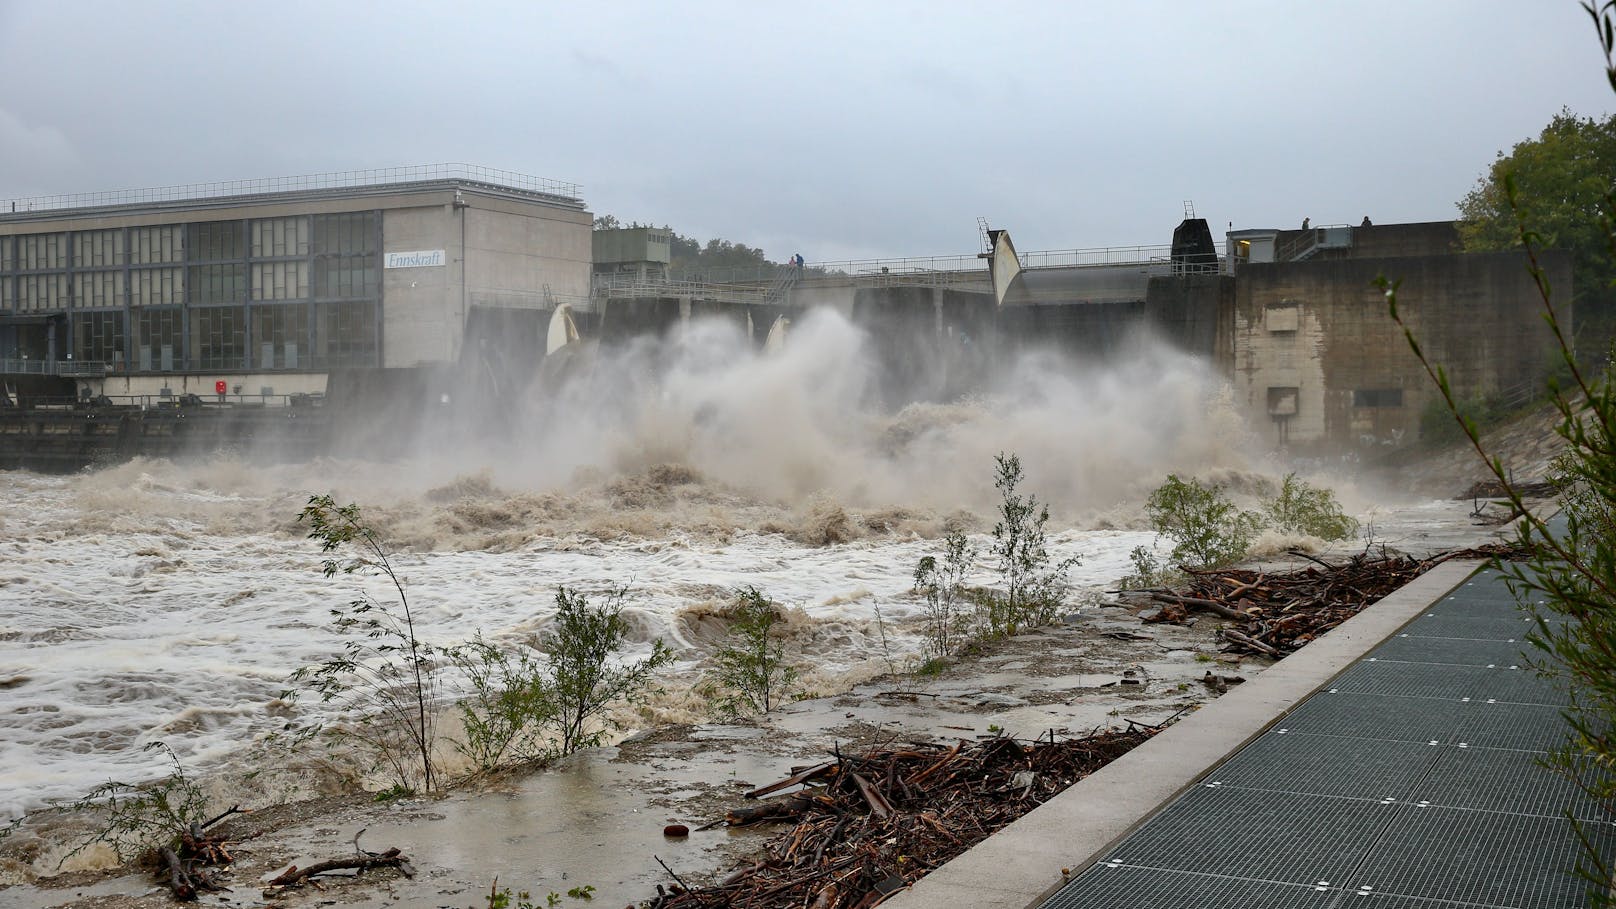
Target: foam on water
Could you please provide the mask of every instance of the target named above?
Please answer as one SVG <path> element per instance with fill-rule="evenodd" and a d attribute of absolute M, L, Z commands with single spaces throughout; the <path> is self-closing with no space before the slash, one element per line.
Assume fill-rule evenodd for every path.
<path fill-rule="evenodd" d="M 242 745 L 286 722 L 279 695 L 293 669 L 331 657 L 340 642 L 327 628 L 328 610 L 362 588 L 384 602 L 390 593 L 380 578 L 322 577 L 318 547 L 284 525 L 297 508 L 278 492 L 225 494 L 202 485 L 182 467 L 146 463 L 119 507 L 108 507 L 107 475 L 66 479 L 0 473 L 0 493 L 8 503 L 6 558 L 0 581 L 0 662 L 8 679 L 0 693 L 0 812 L 8 816 L 51 799 L 72 798 L 111 778 L 138 778 L 156 766 L 141 745 L 166 741 L 190 767 L 224 764 Z M 799 606 L 817 629 L 800 640 L 821 672 L 835 673 L 869 661 L 877 648 L 873 607 L 900 628 L 918 607 L 908 593 L 914 563 L 936 544 L 919 538 L 860 539 L 839 545 L 811 546 L 777 534 L 738 531 L 720 539 L 696 535 L 605 540 L 576 535 L 540 538 L 502 549 L 400 551 L 395 558 L 425 638 L 442 644 L 466 640 L 478 629 L 495 641 L 534 641 L 553 613 L 553 594 L 560 583 L 598 591 L 623 582 L 631 588 L 627 612 L 640 650 L 657 636 L 676 648 L 687 670 L 715 644 L 694 616 L 738 586 L 755 585 L 780 602 Z M 1072 579 L 1100 586 L 1124 571 L 1126 552 L 1148 534 L 1064 531 L 1053 540 L 1057 556 L 1081 552 L 1085 562 Z M 241 511 L 259 514 L 265 528 L 248 532 L 223 530 L 244 522 Z M 382 509 L 397 516 L 437 507 L 419 500 Z"/>
<path fill-rule="evenodd" d="M 802 611 L 791 635 L 826 686 L 867 674 L 882 652 L 877 606 L 900 651 L 911 650 L 918 603 L 909 592 L 915 564 L 947 529 L 983 535 L 993 526 L 992 455 L 1016 451 L 1027 472 L 1025 487 L 1052 507 L 1052 556 L 1082 555 L 1072 581 L 1096 589 L 1128 572 L 1127 552 L 1149 541 L 1139 505 L 1166 472 L 1214 471 L 1236 491 L 1270 482 L 1245 453 L 1244 431 L 1206 364 L 1164 348 L 1143 346 L 1121 362 L 1073 364 L 1039 353 L 1017 358 L 987 384 L 980 399 L 913 403 L 894 412 L 874 406 L 866 339 L 842 318 L 827 314 L 805 319 L 782 355 L 759 354 L 729 327 L 698 325 L 679 339 L 641 344 L 596 366 L 593 382 L 548 392 L 544 409 L 503 444 L 428 444 L 388 464 L 345 459 L 271 468 L 227 458 L 185 465 L 139 461 L 71 478 L 0 472 L 0 819 L 114 779 L 135 780 L 166 769 L 140 746 L 165 741 L 191 769 L 229 769 L 255 741 L 283 727 L 293 709 L 278 698 L 291 672 L 339 653 L 328 610 L 365 590 L 384 603 L 393 595 L 383 579 L 321 576 L 321 555 L 295 519 L 310 493 L 362 504 L 366 518 L 393 547 L 424 639 L 452 645 L 481 632 L 493 642 L 534 642 L 548 625 L 558 584 L 598 593 L 621 583 L 638 652 L 660 637 L 677 652 L 676 678 L 689 682 L 722 633 L 712 613 L 735 588 L 749 584 Z M 688 684 L 654 701 L 650 719 L 689 718 Z"/>

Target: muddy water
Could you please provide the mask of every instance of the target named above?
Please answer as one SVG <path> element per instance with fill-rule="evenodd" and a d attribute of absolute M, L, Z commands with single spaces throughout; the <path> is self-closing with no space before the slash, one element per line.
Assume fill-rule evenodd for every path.
<path fill-rule="evenodd" d="M 1011 366 L 996 397 L 873 413 L 864 408 L 869 364 L 851 327 L 831 321 L 805 326 L 794 349 L 774 360 L 704 331 L 664 352 L 670 369 L 645 388 L 614 389 L 614 399 L 560 396 L 537 434 L 508 451 L 431 447 L 387 464 L 341 460 L 272 469 L 229 458 L 183 465 L 141 461 L 75 477 L 0 476 L 0 820 L 114 779 L 147 780 L 168 769 L 142 746 L 163 741 L 220 803 L 270 804 L 329 792 L 353 781 L 310 760 L 292 761 L 262 747 L 264 737 L 322 708 L 279 698 L 290 672 L 340 653 L 328 610 L 363 594 L 393 602 L 382 578 L 322 578 L 318 550 L 294 519 L 311 492 L 359 503 L 394 552 L 425 640 L 444 645 L 482 634 L 500 645 L 534 644 L 550 622 L 558 584 L 594 593 L 626 584 L 634 654 L 664 639 L 679 659 L 648 712 L 623 715 L 632 726 L 703 721 L 707 711 L 689 690 L 724 629 L 714 614 L 737 586 L 752 585 L 792 608 L 788 644 L 813 690 L 833 697 L 786 709 L 757 740 L 689 737 L 592 756 L 481 799 L 463 795 L 375 811 L 345 810 L 260 845 L 257 871 L 325 854 L 369 824 L 364 844 L 384 848 L 379 832 L 418 846 L 429 869 L 402 901 L 418 906 L 445 890 L 449 906 L 494 876 L 533 888 L 580 880 L 626 895 L 646 879 L 646 848 L 711 867 L 731 837 L 660 843 L 661 815 L 721 809 L 711 777 L 767 782 L 839 741 L 872 740 L 907 729 L 918 735 L 982 734 L 991 724 L 1028 737 L 1053 727 L 1085 728 L 1138 709 L 1160 719 L 1193 681 L 1195 642 L 1133 646 L 1107 637 L 1069 646 L 1033 636 L 1022 656 L 984 665 L 980 679 L 939 681 L 929 692 L 844 692 L 916 653 L 918 604 L 909 591 L 915 562 L 950 528 L 984 541 L 993 523 L 992 455 L 1016 450 L 1053 514 L 1052 556 L 1081 555 L 1074 606 L 1095 601 L 1128 567 L 1127 552 L 1150 541 L 1139 503 L 1167 471 L 1198 472 L 1249 498 L 1272 487 L 1275 473 L 1244 453 L 1244 432 L 1203 365 L 1165 350 L 1112 367 L 1076 366 L 1033 355 Z M 1375 539 L 1420 552 L 1460 543 L 1468 502 L 1375 509 L 1376 493 L 1343 488 L 1348 509 L 1373 520 Z M 0 884 L 53 873 L 60 846 L 31 844 L 0 858 Z M 1262 552 L 1272 554 L 1307 540 L 1267 538 Z M 0 900 L 58 900 L 12 888 Z M 106 853 L 89 852 L 76 867 L 112 864 Z M 131 879 L 120 893 L 150 888 Z"/>
<path fill-rule="evenodd" d="M 761 728 L 685 727 L 586 755 L 488 792 L 377 807 L 349 804 L 253 837 L 235 874 L 230 906 L 259 903 L 255 884 L 287 866 L 345 854 L 361 828 L 365 848 L 401 847 L 422 867 L 419 879 L 339 886 L 342 905 L 472 905 L 493 879 L 542 893 L 595 886 L 599 905 L 623 905 L 665 880 L 653 854 L 691 878 L 715 872 L 762 834 L 716 830 L 670 842 L 660 832 L 671 819 L 694 826 L 718 816 L 747 788 L 772 781 L 842 745 L 989 734 L 995 728 L 1030 738 L 1053 729 L 1075 733 L 1126 718 L 1155 723 L 1207 696 L 1197 680 L 1208 668 L 1248 675 L 1261 666 L 1210 664 L 1211 628 L 1153 629 L 1145 642 L 1104 636 L 1143 630 L 1126 611 L 1083 605 L 1063 627 L 1025 636 L 940 679 L 850 686 L 913 653 L 916 603 L 906 594 L 914 561 L 936 543 L 868 528 L 858 511 L 843 517 L 862 537 L 819 547 L 730 521 L 723 533 L 690 532 L 657 539 L 555 535 L 484 550 L 411 548 L 398 555 L 430 633 L 464 637 L 471 622 L 498 640 L 528 640 L 545 625 L 552 585 L 597 583 L 628 576 L 639 592 L 631 606 L 640 647 L 654 635 L 673 642 L 681 657 L 655 717 L 687 723 L 704 714 L 683 692 L 718 635 L 711 614 L 725 591 L 750 582 L 801 608 L 791 625 L 793 648 L 814 665 L 813 683 L 833 696 L 788 706 Z M 112 479 L 5 476 L 9 494 L 29 507 L 7 512 L 4 547 L 11 557 L 0 578 L 0 661 L 14 681 L 0 693 L 0 794 L 19 807 L 80 793 L 110 776 L 137 778 L 153 766 L 138 744 L 163 740 L 211 779 L 228 779 L 252 756 L 241 748 L 282 721 L 277 691 L 290 668 L 332 652 L 323 622 L 334 592 L 317 571 L 319 555 L 289 520 L 264 521 L 262 514 L 295 514 L 297 501 L 272 490 L 170 473 L 166 465 L 138 465 Z M 1432 501 L 1371 511 L 1377 539 L 1420 552 L 1470 544 L 1488 536 L 1464 520 L 1470 504 Z M 1091 602 L 1127 567 L 1125 554 L 1149 533 L 1066 529 L 1055 535 L 1056 554 L 1082 553 L 1080 602 Z M 25 906 L 69 905 L 100 894 L 117 907 L 165 904 L 145 878 L 124 875 L 107 880 L 79 877 L 68 890 L 13 887 L 0 892 L 0 904 Z M 387 499 L 378 513 L 396 528 L 431 528 L 452 509 L 528 507 L 485 496 L 439 502 L 424 494 Z M 731 505 L 729 513 L 758 509 L 747 521 L 818 525 L 827 507 Z M 52 873 L 59 850 L 46 849 L 39 861 L 6 865 L 8 881 Z M 890 625 L 886 648 L 873 619 L 877 605 Z M 295 793 L 254 793 L 256 805 Z M 673 498 L 715 498 L 710 488 Z M 1297 541 L 1269 538 L 1268 552 Z M 78 867 L 107 862 L 91 853 Z"/>
<path fill-rule="evenodd" d="M 167 465 L 147 465 L 89 479 L 0 474 L 0 494 L 8 502 L 0 574 L 0 817 L 77 796 L 108 779 L 138 779 L 164 768 L 142 745 L 165 741 L 191 770 L 228 769 L 246 744 L 319 705 L 290 706 L 278 698 L 293 670 L 333 656 L 342 641 L 329 630 L 329 609 L 362 594 L 391 603 L 384 578 L 322 577 L 319 550 L 296 531 L 297 500 L 249 485 L 230 490 Z M 505 549 L 402 551 L 395 558 L 425 640 L 442 644 L 466 640 L 477 630 L 497 643 L 533 642 L 550 621 L 557 584 L 594 592 L 625 583 L 635 653 L 660 637 L 679 655 L 675 677 L 692 672 L 723 631 L 711 614 L 734 588 L 751 584 L 793 607 L 792 643 L 814 666 L 809 683 L 830 690 L 878 671 L 882 645 L 876 610 L 890 623 L 886 648 L 912 652 L 916 601 L 908 594 L 914 563 L 935 544 L 909 535 L 887 535 L 819 546 L 731 525 L 720 535 L 677 534 L 658 539 L 542 536 Z M 1055 556 L 1083 555 L 1073 581 L 1100 587 L 1124 571 L 1126 552 L 1151 538 L 1140 532 L 1068 530 L 1053 537 Z M 432 524 L 435 506 L 396 501 L 381 513 L 405 527 Z M 659 702 L 659 721 L 694 720 L 700 707 L 677 690 Z M 791 509 L 776 509 L 779 523 L 801 519 Z"/>

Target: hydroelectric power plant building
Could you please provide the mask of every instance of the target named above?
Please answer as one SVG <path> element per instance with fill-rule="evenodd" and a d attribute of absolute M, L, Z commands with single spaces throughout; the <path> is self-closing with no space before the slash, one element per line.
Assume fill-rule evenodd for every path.
<path fill-rule="evenodd" d="M 232 400 L 325 392 L 332 370 L 443 365 L 460 361 L 472 332 L 507 311 L 550 309 L 559 301 L 584 301 L 590 286 L 592 220 L 574 185 L 468 165 L 452 164 L 114 193 L 24 199 L 0 205 L 0 369 L 10 386 L 50 377 L 73 377 L 77 394 L 163 401 L 189 394 Z"/>

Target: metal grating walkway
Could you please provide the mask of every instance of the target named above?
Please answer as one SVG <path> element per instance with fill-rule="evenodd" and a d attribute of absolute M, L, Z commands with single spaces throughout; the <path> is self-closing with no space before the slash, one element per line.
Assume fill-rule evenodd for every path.
<path fill-rule="evenodd" d="M 1538 764 L 1545 750 L 1564 741 L 1566 692 L 1528 667 L 1530 624 L 1499 574 L 1482 570 L 1446 596 L 1189 789 L 1042 905 L 1044 909 L 1396 909 L 1400 908 L 1551 909 L 1588 905 L 1584 880 L 1573 874 L 1581 849 L 1568 815 L 1587 821 L 1585 832 L 1604 854 L 1616 858 L 1616 828 L 1611 814 L 1569 782 Z"/>

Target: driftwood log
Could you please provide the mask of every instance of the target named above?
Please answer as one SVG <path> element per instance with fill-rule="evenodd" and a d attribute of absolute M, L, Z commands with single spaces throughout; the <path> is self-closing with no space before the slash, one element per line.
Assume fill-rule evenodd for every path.
<path fill-rule="evenodd" d="M 294 865 L 277 877 L 269 881 L 267 885 L 273 887 L 294 887 L 306 882 L 308 878 L 340 870 L 351 870 L 360 873 L 377 868 L 397 868 L 408 877 L 413 877 L 414 871 L 407 857 L 403 856 L 399 848 L 395 847 L 381 853 L 363 853 L 352 858 L 328 860 L 303 868 Z"/>

